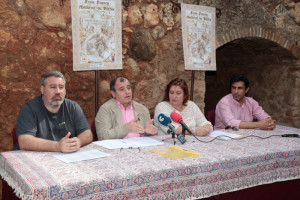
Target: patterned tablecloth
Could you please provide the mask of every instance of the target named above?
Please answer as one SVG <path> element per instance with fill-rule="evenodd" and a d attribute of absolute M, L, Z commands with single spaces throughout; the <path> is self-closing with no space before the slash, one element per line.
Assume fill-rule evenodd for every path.
<path fill-rule="evenodd" d="M 135 149 L 119 149 L 111 150 L 92 144 L 82 147 L 81 151 L 95 149 L 112 155 L 108 157 L 72 163 L 65 163 L 54 157 L 52 152 L 41 152 L 19 151 L 2 152 L 0 156 L 0 174 L 15 191 L 18 196 L 24 199 L 175 199 L 200 198 L 228 192 L 263 184 L 300 178 L 300 138 L 287 138 L 276 136 L 265 139 L 250 137 L 240 140 L 215 140 L 209 143 L 200 142 L 191 136 L 186 136 L 187 142 L 182 145 L 178 140 L 176 146 L 191 151 L 199 153 L 201 156 L 179 160 L 171 160 L 147 151 L 151 149 L 173 146 L 172 136 L 154 136 L 158 140 L 164 140 L 165 145 Z M 299 129 L 281 126 L 277 126 L 276 130 L 272 131 L 254 130 L 241 130 L 237 132 L 246 135 L 258 135 L 262 137 L 292 133 L 300 133 Z M 198 138 L 203 141 L 208 141 L 213 138 L 207 136 Z"/>

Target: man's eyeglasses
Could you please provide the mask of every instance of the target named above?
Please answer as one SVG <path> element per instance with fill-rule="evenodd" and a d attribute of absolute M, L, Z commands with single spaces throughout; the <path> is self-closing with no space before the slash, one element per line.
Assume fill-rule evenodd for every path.
<path fill-rule="evenodd" d="M 129 147 L 127 148 L 120 148 L 120 152 L 124 149 L 138 149 L 139 154 L 141 151 L 140 147 Z"/>

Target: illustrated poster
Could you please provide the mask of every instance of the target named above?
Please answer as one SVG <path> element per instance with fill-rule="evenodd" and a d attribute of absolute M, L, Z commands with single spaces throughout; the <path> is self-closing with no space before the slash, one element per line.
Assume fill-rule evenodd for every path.
<path fill-rule="evenodd" d="M 201 6 L 189 4 L 183 4 L 182 2 L 181 7 L 182 29 L 184 56 L 185 69 L 188 70 L 216 70 L 216 58 L 215 35 L 215 8 L 211 7 Z"/>
<path fill-rule="evenodd" d="M 121 6 L 121 0 L 71 0 L 72 20 L 73 53 L 73 71 L 92 70 L 122 69 L 122 46 L 121 13 L 122 15 Z"/>

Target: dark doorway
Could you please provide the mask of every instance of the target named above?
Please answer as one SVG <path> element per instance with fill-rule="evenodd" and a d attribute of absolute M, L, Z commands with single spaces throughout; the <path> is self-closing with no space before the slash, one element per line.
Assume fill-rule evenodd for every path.
<path fill-rule="evenodd" d="M 293 78 L 293 74 L 299 61 L 286 49 L 280 46 L 276 43 L 262 38 L 253 37 L 249 38 L 238 39 L 224 45 L 216 50 L 217 65 L 217 71 L 211 72 L 207 70 L 206 75 L 205 113 L 212 109 L 214 109 L 219 100 L 224 96 L 229 93 L 229 81 L 232 75 L 237 74 L 243 74 L 247 76 L 250 82 L 250 89 L 248 95 L 258 101 L 265 111 L 275 119 L 277 120 L 277 123 L 282 125 L 297 126 L 292 119 L 293 114 L 291 112 L 294 106 L 289 103 L 289 99 L 292 93 L 291 88 L 293 88 L 295 84 L 295 78 Z"/>

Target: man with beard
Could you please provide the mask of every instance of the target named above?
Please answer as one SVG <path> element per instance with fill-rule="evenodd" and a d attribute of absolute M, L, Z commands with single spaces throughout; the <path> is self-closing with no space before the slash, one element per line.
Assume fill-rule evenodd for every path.
<path fill-rule="evenodd" d="M 214 128 L 219 129 L 232 128 L 236 130 L 236 128 L 247 129 L 253 129 L 257 128 L 265 130 L 273 130 L 276 125 L 276 121 L 271 118 L 253 98 L 244 96 L 249 92 L 249 82 L 247 78 L 242 75 L 236 75 L 231 78 L 230 83 L 230 87 L 231 93 L 222 98 L 219 102 L 216 107 L 215 120 L 215 124 Z"/>
<path fill-rule="evenodd" d="M 42 151 L 63 152 L 73 152 L 78 151 L 80 147 L 92 142 L 93 138 L 88 122 L 80 106 L 75 102 L 65 98 L 66 92 L 66 87 L 65 89 L 66 81 L 64 75 L 57 71 L 48 71 L 42 75 L 41 83 L 41 87 L 40 87 L 42 95 L 34 98 L 23 105 L 19 113 L 17 120 L 17 128 L 16 130 L 18 138 L 18 142 L 14 147 L 15 150 L 21 149 L 22 150 Z"/>
<path fill-rule="evenodd" d="M 118 76 L 113 79 L 110 83 L 110 92 L 113 98 L 102 105 L 99 110 L 96 117 L 95 122 L 96 129 L 97 135 L 99 140 L 112 139 L 120 139 L 125 138 L 140 137 L 141 135 L 148 134 L 152 135 L 157 133 L 158 129 L 153 125 L 153 120 L 150 119 L 150 115 L 148 109 L 144 106 L 132 100 L 132 87 L 130 82 L 126 77 Z"/>

